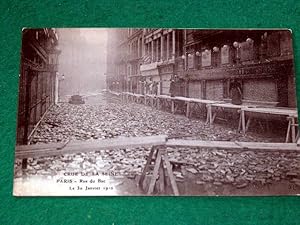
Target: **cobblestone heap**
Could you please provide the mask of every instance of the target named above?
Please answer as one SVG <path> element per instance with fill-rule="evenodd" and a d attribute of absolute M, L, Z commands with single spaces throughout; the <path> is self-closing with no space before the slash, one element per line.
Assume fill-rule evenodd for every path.
<path fill-rule="evenodd" d="M 53 107 L 32 138 L 32 143 L 42 143 L 59 142 L 69 139 L 81 140 L 113 138 L 119 136 L 144 136 L 162 134 L 173 136 L 188 136 L 192 139 L 238 141 L 256 141 L 261 142 L 282 141 L 275 137 L 265 137 L 250 132 L 246 135 L 242 135 L 227 126 L 217 124 L 209 127 L 202 120 L 190 119 L 180 115 L 173 115 L 167 112 L 159 111 L 139 104 L 122 104 L 118 102 L 101 102 L 104 104 L 79 105 L 63 104 Z M 195 182 L 200 185 L 208 181 L 216 185 L 231 184 L 238 188 L 242 188 L 251 183 L 266 184 L 282 180 L 288 180 L 300 186 L 300 153 L 264 152 L 258 152 L 248 151 L 244 152 L 209 149 L 189 149 L 179 148 L 175 149 L 169 148 L 168 152 L 170 160 L 185 165 L 174 169 L 174 173 L 178 181 L 183 180 L 187 173 L 192 174 L 196 177 Z M 149 148 L 138 148 L 136 149 L 122 149 L 114 151 L 109 151 L 33 159 L 29 159 L 29 164 L 24 174 L 53 175 L 60 171 L 83 171 L 87 172 L 106 171 L 114 171 L 131 178 L 140 173 L 146 161 L 146 157 L 149 152 Z M 20 160 L 15 162 L 15 173 L 17 178 L 22 175 Z"/>

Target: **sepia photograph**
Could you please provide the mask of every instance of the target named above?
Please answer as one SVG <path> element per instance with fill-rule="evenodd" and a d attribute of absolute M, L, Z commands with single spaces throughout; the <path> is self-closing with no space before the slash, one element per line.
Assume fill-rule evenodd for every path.
<path fill-rule="evenodd" d="M 287 29 L 191 29 L 157 28 L 24 28 L 22 32 L 19 83 L 19 92 L 14 169 L 13 196 L 255 196 L 300 195 L 300 141 L 299 136 L 292 31 Z"/>

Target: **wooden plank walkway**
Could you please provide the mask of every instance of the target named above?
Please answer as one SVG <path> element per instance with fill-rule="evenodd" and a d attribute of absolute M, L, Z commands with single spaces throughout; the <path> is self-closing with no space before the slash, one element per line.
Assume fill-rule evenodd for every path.
<path fill-rule="evenodd" d="M 74 141 L 59 143 L 28 145 L 22 145 L 16 146 L 16 158 L 34 158 L 48 156 L 52 156 L 96 151 L 105 150 L 111 150 L 123 148 L 128 148 L 145 147 L 156 146 L 183 147 L 213 148 L 227 150 L 241 150 L 264 151 L 300 151 L 300 146 L 295 143 L 273 143 L 251 142 L 241 142 L 219 141 L 186 140 L 182 139 L 173 139 L 167 140 L 167 135 L 160 135 L 156 136 L 136 137 L 126 137 L 110 139 L 81 141 Z"/>
<path fill-rule="evenodd" d="M 212 148 L 226 150 L 235 150 L 250 151 L 248 150 L 255 151 L 300 151 L 300 147 L 299 145 L 298 147 L 296 143 L 275 143 L 253 142 L 240 142 L 234 141 L 236 142 L 224 141 L 210 141 L 192 140 L 172 139 L 167 141 L 166 146 L 173 147 L 190 147 L 197 148 L 195 147 L 202 148 Z"/>
<path fill-rule="evenodd" d="M 54 156 L 58 155 L 79 153 L 90 152 L 104 150 L 111 150 L 123 148 L 128 148 L 147 147 L 160 145 L 164 145 L 166 142 L 167 136 L 163 135 L 156 135 L 158 136 L 135 137 L 123 137 L 111 139 L 98 140 L 76 141 L 71 141 L 67 143 L 54 143 L 44 144 L 28 145 L 24 145 L 16 146 L 16 158 L 33 158 L 49 156 Z"/>
<path fill-rule="evenodd" d="M 240 113 L 240 120 L 243 134 L 245 134 L 247 131 L 250 125 L 251 120 L 253 115 L 251 114 L 263 114 L 271 117 L 274 116 L 284 116 L 289 121 L 286 134 L 286 142 L 290 141 L 289 140 L 290 134 L 291 131 L 292 141 L 292 142 L 296 142 L 297 131 L 296 130 L 296 126 L 298 126 L 298 122 L 297 124 L 296 121 L 298 118 L 298 114 L 297 109 L 288 108 L 272 107 L 257 107 L 249 108 L 251 107 L 247 107 L 245 108 L 241 108 Z M 248 116 L 248 121 L 246 121 L 246 113 Z"/>

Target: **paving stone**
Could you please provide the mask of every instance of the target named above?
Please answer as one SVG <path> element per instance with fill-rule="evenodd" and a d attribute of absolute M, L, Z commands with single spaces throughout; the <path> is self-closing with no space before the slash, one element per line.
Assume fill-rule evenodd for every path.
<path fill-rule="evenodd" d="M 99 99 L 99 104 L 93 105 L 86 104 L 82 105 L 61 104 L 51 109 L 32 138 L 31 144 L 59 142 L 69 140 L 106 139 L 123 136 L 145 136 L 162 134 L 171 136 L 190 135 L 189 139 L 271 142 L 279 142 L 278 137 L 269 138 L 249 132 L 244 136 L 236 132 L 236 127 L 215 124 L 210 127 L 206 125 L 204 120 L 189 119 L 182 115 L 174 115 L 163 111 L 153 110 L 149 107 L 138 104 L 123 104 L 117 101 Z M 249 183 L 258 182 L 264 184 L 268 182 L 276 182 L 283 179 L 294 179 L 299 178 L 300 174 L 294 171 L 299 171 L 300 165 L 300 153 L 264 152 L 244 151 L 246 152 L 228 151 L 220 149 L 212 149 L 166 148 L 171 161 L 186 162 L 186 171 L 201 177 L 197 182 L 210 182 L 235 184 L 238 189 Z M 121 173 L 121 177 L 126 174 L 140 175 L 151 148 L 137 148 L 135 149 L 120 149 L 112 151 L 101 151 L 97 152 L 35 159 L 29 159 L 29 172 L 38 174 L 51 175 L 54 171 L 87 170 L 109 170 Z M 16 176 L 22 176 L 21 161 L 16 159 L 15 166 L 15 172 Z M 174 171 L 177 180 L 182 180 L 189 174 Z"/>

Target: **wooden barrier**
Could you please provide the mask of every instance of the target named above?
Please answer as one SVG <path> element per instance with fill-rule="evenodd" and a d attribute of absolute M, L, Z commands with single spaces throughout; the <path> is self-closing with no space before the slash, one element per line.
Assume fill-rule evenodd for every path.
<path fill-rule="evenodd" d="M 67 154 L 81 153 L 86 152 L 90 152 L 104 150 L 110 150 L 124 148 L 128 148 L 145 147 L 161 145 L 165 144 L 167 136 L 163 135 L 158 136 L 134 137 L 122 137 L 111 139 L 98 140 L 76 141 L 72 141 L 60 143 L 39 144 L 33 145 L 16 145 L 16 158 L 34 158 L 48 156 L 53 156 Z"/>
<path fill-rule="evenodd" d="M 174 195 L 179 195 L 179 191 L 173 173 L 171 164 L 168 158 L 166 147 L 179 147 L 196 148 L 229 150 L 252 151 L 281 151 L 285 152 L 290 151 L 300 151 L 300 143 L 274 143 L 248 142 L 212 141 L 193 140 L 179 139 L 168 139 L 166 135 L 156 135 L 158 136 L 135 137 L 122 137 L 110 139 L 98 140 L 76 141 L 68 141 L 61 143 L 40 144 L 32 145 L 26 145 L 16 146 L 16 158 L 35 158 L 49 156 L 54 156 L 66 154 L 70 154 L 106 150 L 110 150 L 126 148 L 148 147 L 152 146 L 138 183 L 140 188 L 143 189 L 146 175 L 150 170 L 151 163 L 154 162 L 154 167 L 147 192 L 149 195 L 153 193 L 156 184 L 161 193 L 165 191 L 165 181 L 167 176 L 170 181 L 171 187 Z"/>
<path fill-rule="evenodd" d="M 299 125 L 295 122 L 298 118 L 298 114 L 296 109 L 287 108 L 273 107 L 267 107 L 269 108 L 263 107 L 255 107 L 253 108 L 245 107 L 240 109 L 240 118 L 242 130 L 242 131 L 244 135 L 247 131 L 249 127 L 251 120 L 252 116 L 254 116 L 250 114 L 258 114 L 268 116 L 281 116 L 285 117 L 289 121 L 286 134 L 286 142 L 290 141 L 289 140 L 291 130 L 292 142 L 296 142 L 296 135 L 297 137 L 296 127 Z M 248 121 L 246 121 L 246 114 L 248 114 Z"/>
<path fill-rule="evenodd" d="M 210 141 L 192 140 L 173 139 L 166 141 L 166 146 L 171 147 L 182 147 L 203 148 L 210 148 L 226 150 L 231 150 L 252 151 L 300 151 L 300 147 L 299 145 L 298 147 L 296 143 L 277 143 L 255 142 L 240 142 L 234 141 L 236 142 L 224 141 Z"/>

